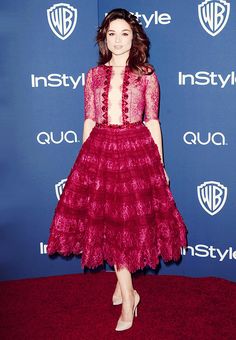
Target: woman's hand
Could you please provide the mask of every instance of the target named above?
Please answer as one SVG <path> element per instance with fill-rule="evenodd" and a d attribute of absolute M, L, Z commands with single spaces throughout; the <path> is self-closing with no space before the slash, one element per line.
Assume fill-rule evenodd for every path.
<path fill-rule="evenodd" d="M 168 186 L 170 182 L 170 181 L 165 169 L 166 168 L 163 168 L 166 179 Z"/>

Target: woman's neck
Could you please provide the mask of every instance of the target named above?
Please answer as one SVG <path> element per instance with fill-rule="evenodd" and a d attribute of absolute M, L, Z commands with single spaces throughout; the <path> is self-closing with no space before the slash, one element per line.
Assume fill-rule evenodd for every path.
<path fill-rule="evenodd" d="M 127 64 L 128 54 L 124 53 L 126 54 L 118 55 L 114 55 L 113 53 L 111 60 L 110 58 L 109 65 L 112 66 L 126 66 Z"/>

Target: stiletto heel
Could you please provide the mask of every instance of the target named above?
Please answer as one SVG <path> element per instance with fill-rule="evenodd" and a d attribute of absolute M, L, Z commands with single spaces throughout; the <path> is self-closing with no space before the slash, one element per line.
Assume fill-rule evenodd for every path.
<path fill-rule="evenodd" d="M 132 316 L 132 320 L 130 321 L 123 321 L 119 319 L 117 323 L 117 325 L 115 329 L 117 331 L 121 331 L 126 330 L 132 327 L 134 316 L 137 317 L 137 307 L 140 301 L 140 297 L 136 290 L 134 290 L 134 304 Z"/>

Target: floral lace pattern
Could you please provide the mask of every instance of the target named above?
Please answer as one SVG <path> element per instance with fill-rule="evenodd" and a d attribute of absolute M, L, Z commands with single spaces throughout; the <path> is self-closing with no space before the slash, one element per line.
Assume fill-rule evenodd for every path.
<path fill-rule="evenodd" d="M 146 122 L 152 119 L 159 120 L 158 109 L 159 111 L 159 84 L 157 76 L 155 72 L 150 75 L 143 75 L 138 81 L 138 76 L 131 71 L 128 66 L 126 66 L 124 72 L 122 91 L 122 123 L 126 125 L 127 124 L 142 121 Z M 90 118 L 100 124 L 108 124 L 109 118 L 109 107 L 108 102 L 109 88 L 113 71 L 112 66 L 101 65 L 92 68 L 87 72 L 84 93 L 84 98 L 85 104 L 84 119 Z"/>
<path fill-rule="evenodd" d="M 187 243 L 186 236 L 187 230 L 167 183 L 158 148 L 148 128 L 142 123 L 151 119 L 158 119 L 159 91 L 156 73 L 138 78 L 127 66 L 122 74 L 120 86 L 115 82 L 116 88 L 113 96 L 116 100 L 116 110 L 120 104 L 121 124 L 109 124 L 113 109 L 109 111 L 109 89 L 114 90 L 110 85 L 113 72 L 112 68 L 104 65 L 90 69 L 86 77 L 85 92 L 85 119 L 89 118 L 97 122 L 83 144 L 69 175 L 54 214 L 50 229 L 47 250 L 48 256 L 57 253 L 66 257 L 71 254 L 82 255 L 81 267 L 95 268 L 103 263 L 105 259 L 112 267 L 115 263 L 118 269 L 125 267 L 132 273 L 147 266 L 155 269 L 159 262 L 161 256 L 164 261 L 178 260 L 181 255 L 181 247 L 185 247 Z M 117 97 L 118 92 L 121 96 Z"/>
<path fill-rule="evenodd" d="M 124 267 L 133 272 L 146 266 L 156 269 L 161 256 L 164 261 L 178 260 L 181 255 L 181 247 L 186 247 L 186 230 L 184 222 L 176 206 L 174 199 L 166 181 L 157 146 L 153 140 L 147 127 L 142 122 L 130 128 L 114 129 L 104 125 L 100 128 L 94 127 L 84 144 L 72 168 L 57 206 L 51 226 L 47 249 L 47 253 L 51 255 L 57 252 L 65 257 L 71 254 L 82 255 L 81 267 L 94 268 L 102 264 L 105 259 L 112 267 L 115 263 L 118 269 Z"/>
<path fill-rule="evenodd" d="M 123 124 L 126 124 L 129 117 L 127 113 L 128 113 L 129 109 L 128 106 L 128 100 L 129 96 L 128 93 L 128 86 L 130 83 L 129 81 L 130 75 L 128 71 L 128 69 L 126 66 L 124 73 L 123 85 L 122 92 L 122 112 Z"/>

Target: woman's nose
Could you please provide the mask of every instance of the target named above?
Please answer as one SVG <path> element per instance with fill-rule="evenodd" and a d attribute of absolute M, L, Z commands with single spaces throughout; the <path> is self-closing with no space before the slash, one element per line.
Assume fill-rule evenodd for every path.
<path fill-rule="evenodd" d="M 116 42 L 120 42 L 121 41 L 121 37 L 118 35 L 116 35 L 115 43 Z"/>

